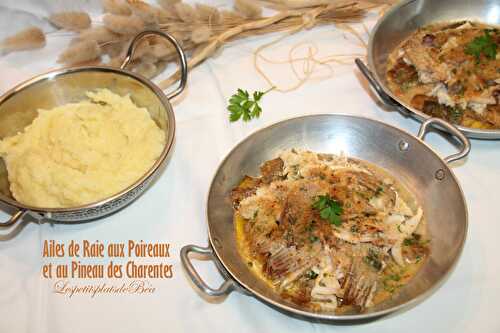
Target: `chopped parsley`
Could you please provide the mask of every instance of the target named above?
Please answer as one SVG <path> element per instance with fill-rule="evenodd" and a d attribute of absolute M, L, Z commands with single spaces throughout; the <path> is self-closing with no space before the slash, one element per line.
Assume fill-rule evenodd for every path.
<path fill-rule="evenodd" d="M 465 53 L 469 55 L 474 56 L 477 64 L 479 64 L 481 60 L 481 55 L 483 55 L 488 59 L 492 60 L 496 58 L 497 50 L 498 46 L 493 38 L 492 39 L 491 32 L 493 30 L 484 30 L 484 35 L 475 38 L 465 46 Z"/>
<path fill-rule="evenodd" d="M 372 267 L 376 270 L 379 271 L 381 270 L 383 265 L 382 264 L 381 259 L 380 261 L 379 256 L 374 250 L 370 248 L 368 252 L 368 255 L 363 258 L 363 261 L 368 265 Z"/>
<path fill-rule="evenodd" d="M 311 207 L 319 211 L 321 218 L 327 220 L 331 224 L 339 227 L 342 223 L 340 216 L 343 212 L 343 208 L 341 203 L 332 198 L 328 195 L 322 195 L 318 196 L 316 200 Z"/>
<path fill-rule="evenodd" d="M 404 239 L 403 244 L 405 246 L 409 246 L 413 245 L 418 244 L 418 240 L 414 237 L 410 238 L 408 238 Z"/>
<path fill-rule="evenodd" d="M 312 220 L 309 225 L 306 226 L 305 230 L 309 232 L 312 232 L 313 231 L 315 227 L 315 223 L 317 223 L 313 220 Z"/>
<path fill-rule="evenodd" d="M 317 278 L 318 277 L 318 273 L 317 273 L 312 270 L 309 271 L 305 274 L 306 278 L 313 280 Z"/>
<path fill-rule="evenodd" d="M 403 278 L 402 273 L 403 275 L 403 271 L 399 272 L 401 273 L 396 272 L 386 275 L 382 281 L 383 283 L 384 290 L 391 293 L 395 292 L 398 288 L 402 287 L 405 283 L 401 284 L 400 283 Z"/>
<path fill-rule="evenodd" d="M 399 281 L 401 280 L 401 276 L 398 274 L 392 274 L 388 276 L 387 279 L 390 280 L 395 281 Z"/>
<path fill-rule="evenodd" d="M 454 107 L 449 110 L 449 119 L 450 119 L 452 123 L 459 123 L 463 115 L 463 111 L 462 109 L 458 107 Z M 463 92 L 462 93 L 463 95 Z"/>
<path fill-rule="evenodd" d="M 420 246 L 424 246 L 431 242 L 429 241 L 431 240 L 423 240 L 421 235 L 419 234 L 413 233 L 410 237 L 403 240 L 403 245 L 406 246 L 414 246 L 412 245 Z"/>
<path fill-rule="evenodd" d="M 383 280 L 383 284 L 384 290 L 390 293 L 394 293 L 397 289 L 403 286 L 402 284 L 399 284 L 395 282 L 396 281 L 389 279 L 385 279 L 387 280 Z"/>

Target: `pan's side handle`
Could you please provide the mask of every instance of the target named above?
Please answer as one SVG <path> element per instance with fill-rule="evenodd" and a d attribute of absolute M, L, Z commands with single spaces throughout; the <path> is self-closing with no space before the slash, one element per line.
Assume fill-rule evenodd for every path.
<path fill-rule="evenodd" d="M 139 41 L 147 36 L 156 35 L 162 37 L 166 39 L 174 46 L 179 57 L 180 63 L 180 73 L 181 71 L 180 81 L 179 85 L 177 89 L 167 94 L 167 98 L 171 99 L 175 97 L 181 93 L 184 89 L 186 85 L 187 81 L 188 66 L 185 54 L 182 48 L 179 43 L 174 37 L 167 33 L 157 30 L 147 30 L 142 32 L 135 36 L 131 42 L 124 60 L 120 67 L 121 69 L 125 69 L 129 64 L 136 49 L 139 44 Z"/>
<path fill-rule="evenodd" d="M 18 211 L 11 216 L 8 220 L 4 222 L 0 222 L 0 228 L 7 227 L 12 225 L 21 220 L 23 216 L 27 213 L 27 210 L 23 209 L 19 209 Z"/>
<path fill-rule="evenodd" d="M 460 131 L 456 127 L 442 119 L 438 118 L 430 118 L 423 122 L 417 135 L 419 139 L 423 140 L 428 131 L 431 126 L 445 129 L 454 136 L 461 142 L 462 146 L 459 152 L 446 157 L 444 159 L 445 162 L 448 163 L 459 160 L 466 157 L 469 153 L 471 148 L 469 139 Z"/>
<path fill-rule="evenodd" d="M 217 260 L 214 256 L 213 250 L 210 246 L 206 247 L 202 247 L 194 245 L 185 245 L 181 250 L 180 256 L 182 265 L 190 279 L 200 292 L 210 297 L 216 297 L 225 296 L 231 293 L 232 291 L 237 289 L 235 283 L 231 280 L 224 277 L 225 279 L 221 286 L 216 289 L 209 287 L 202 279 L 192 264 L 189 255 L 191 253 L 195 253 L 202 256 L 204 259 L 213 261 Z"/>
<path fill-rule="evenodd" d="M 357 58 L 356 57 L 355 62 L 360 71 L 363 75 L 368 81 L 370 85 L 374 90 L 377 94 L 380 100 L 389 107 L 396 109 L 400 113 L 405 116 L 410 116 L 411 112 L 388 96 L 385 92 L 375 78 L 373 74 L 364 63 L 361 59 Z"/>

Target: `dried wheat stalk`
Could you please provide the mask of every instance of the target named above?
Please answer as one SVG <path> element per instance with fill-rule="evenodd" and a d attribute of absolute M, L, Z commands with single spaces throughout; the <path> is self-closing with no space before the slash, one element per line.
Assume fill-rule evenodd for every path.
<path fill-rule="evenodd" d="M 84 15 L 72 13 L 55 13 L 48 20 L 65 30 L 73 30 L 77 34 L 66 50 L 60 54 L 58 61 L 67 65 L 97 61 L 113 66 L 119 66 L 123 60 L 128 44 L 133 36 L 144 29 L 158 29 L 169 33 L 177 39 L 187 53 L 189 69 L 195 67 L 227 43 L 237 39 L 280 31 L 295 32 L 319 25 L 360 22 L 368 9 L 390 3 L 395 0 L 262 0 L 257 2 L 250 0 L 234 0 L 234 10 L 222 10 L 203 4 L 190 5 L 179 0 L 157 0 L 158 5 L 152 5 L 140 0 L 102 0 L 104 16 L 101 24 L 91 28 Z M 176 61 L 176 53 L 172 46 L 160 38 L 153 36 L 142 41 L 133 60 L 132 69 L 149 77 L 159 74 L 168 63 Z M 40 30 L 24 32 L 6 39 L 0 45 L 2 50 L 15 51 L 42 47 L 45 43 L 45 37 Z M 267 17 L 261 17 L 262 11 L 259 4 L 278 9 L 274 15 Z M 169 86 L 178 79 L 180 73 L 177 72 L 159 84 L 163 89 Z"/>
<path fill-rule="evenodd" d="M 233 26 L 211 39 L 206 47 L 188 60 L 188 67 L 192 68 L 200 63 L 205 59 L 213 54 L 216 50 L 227 42 L 236 38 L 240 38 L 252 35 L 257 35 L 277 31 L 295 30 L 294 32 L 298 31 L 303 28 L 321 24 L 336 23 L 356 22 L 362 19 L 364 11 L 357 8 L 355 3 L 345 3 L 338 6 L 336 5 L 320 6 L 309 9 L 288 10 L 280 12 L 273 16 L 264 18 L 257 20 L 249 20 L 241 24 Z M 178 71 L 167 79 L 158 84 L 163 89 L 173 84 L 179 77 L 180 73 Z"/>

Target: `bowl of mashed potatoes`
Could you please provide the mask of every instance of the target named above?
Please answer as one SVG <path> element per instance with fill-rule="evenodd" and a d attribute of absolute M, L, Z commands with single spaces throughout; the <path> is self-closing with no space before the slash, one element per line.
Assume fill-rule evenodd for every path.
<path fill-rule="evenodd" d="M 174 114 L 169 100 L 179 94 L 185 85 L 187 71 L 183 51 L 173 38 L 163 33 L 146 31 L 138 35 L 132 43 L 121 69 L 106 67 L 78 67 L 53 71 L 39 76 L 20 84 L 0 97 L 0 202 L 14 208 L 15 212 L 9 220 L 0 224 L 9 226 L 28 214 L 40 219 L 67 222 L 91 220 L 108 215 L 124 207 L 138 197 L 161 172 L 167 161 L 174 143 L 175 127 Z M 148 79 L 125 69 L 138 40 L 149 34 L 161 34 L 174 44 L 181 59 L 182 79 L 178 89 L 167 95 Z"/>

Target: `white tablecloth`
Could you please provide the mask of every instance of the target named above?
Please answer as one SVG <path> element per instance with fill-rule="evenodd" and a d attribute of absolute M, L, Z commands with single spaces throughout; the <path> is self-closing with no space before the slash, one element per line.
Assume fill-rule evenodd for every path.
<path fill-rule="evenodd" d="M 158 182 L 133 204 L 116 214 L 92 223 L 76 224 L 25 223 L 19 233 L 9 236 L 3 230 L 0 242 L 0 332 L 156 332 L 309 332 L 313 331 L 360 332 L 500 332 L 500 259 L 500 213 L 497 192 L 500 187 L 500 158 L 496 150 L 500 148 L 499 141 L 472 141 L 472 150 L 466 161 L 453 168 L 462 186 L 469 207 L 469 233 L 463 254 L 453 274 L 441 288 L 423 303 L 401 314 L 360 326 L 332 326 L 293 319 L 272 309 L 255 299 L 235 292 L 221 303 L 209 303 L 195 292 L 182 270 L 178 254 L 182 246 L 190 243 L 206 245 L 205 197 L 212 177 L 220 161 L 231 148 L 253 131 L 289 117 L 320 113 L 341 113 L 365 116 L 381 120 L 411 133 L 417 133 L 419 124 L 396 113 L 383 110 L 370 95 L 366 84 L 353 65 L 335 67 L 334 78 L 309 82 L 297 91 L 285 94 L 273 92 L 265 96 L 262 103 L 264 112 L 260 119 L 247 123 L 229 123 L 226 100 L 239 87 L 251 90 L 264 90 L 268 86 L 257 74 L 252 65 L 252 51 L 263 43 L 276 39 L 275 35 L 238 41 L 226 46 L 222 52 L 191 72 L 186 92 L 174 102 L 177 129 L 175 146 L 171 160 Z M 70 298 L 53 292 L 54 279 L 42 279 L 41 266 L 54 259 L 42 259 L 42 245 L 45 240 L 55 240 L 68 244 L 72 240 L 85 240 L 107 243 L 132 240 L 171 243 L 171 257 L 162 261 L 173 265 L 173 279 L 150 279 L 157 291 L 147 295 L 76 295 Z M 37 51 L 17 53 L 0 58 L 0 93 L 4 92 L 14 85 L 38 73 L 57 67 L 54 61 L 58 53 L 72 36 L 51 32 L 46 48 Z M 306 41 L 315 43 L 324 56 L 335 52 L 357 52 L 361 50 L 349 35 L 330 26 L 303 32 L 287 39 L 267 53 L 271 56 L 285 58 L 293 44 Z M 30 11 L 39 16 L 47 15 L 58 5 L 71 9 L 90 8 L 98 16 L 95 1 L 82 1 L 78 4 L 58 1 L 10 1 L 2 1 L 2 6 Z M 0 9 L 3 36 L 30 22 L 41 23 L 35 16 L 8 12 L 4 7 Z M 455 151 L 448 142 L 434 133 L 425 140 L 443 156 Z M 220 283 L 220 276 L 209 262 L 198 265 L 202 275 L 213 285 Z M 271 70 L 272 75 L 283 82 L 292 77 L 288 66 L 274 66 Z M 370 27 L 377 18 L 373 13 L 366 21 Z M 69 279 L 70 283 L 81 283 L 85 280 Z M 102 280 L 86 280 L 96 284 Z M 70 262 L 67 257 L 58 262 Z"/>

